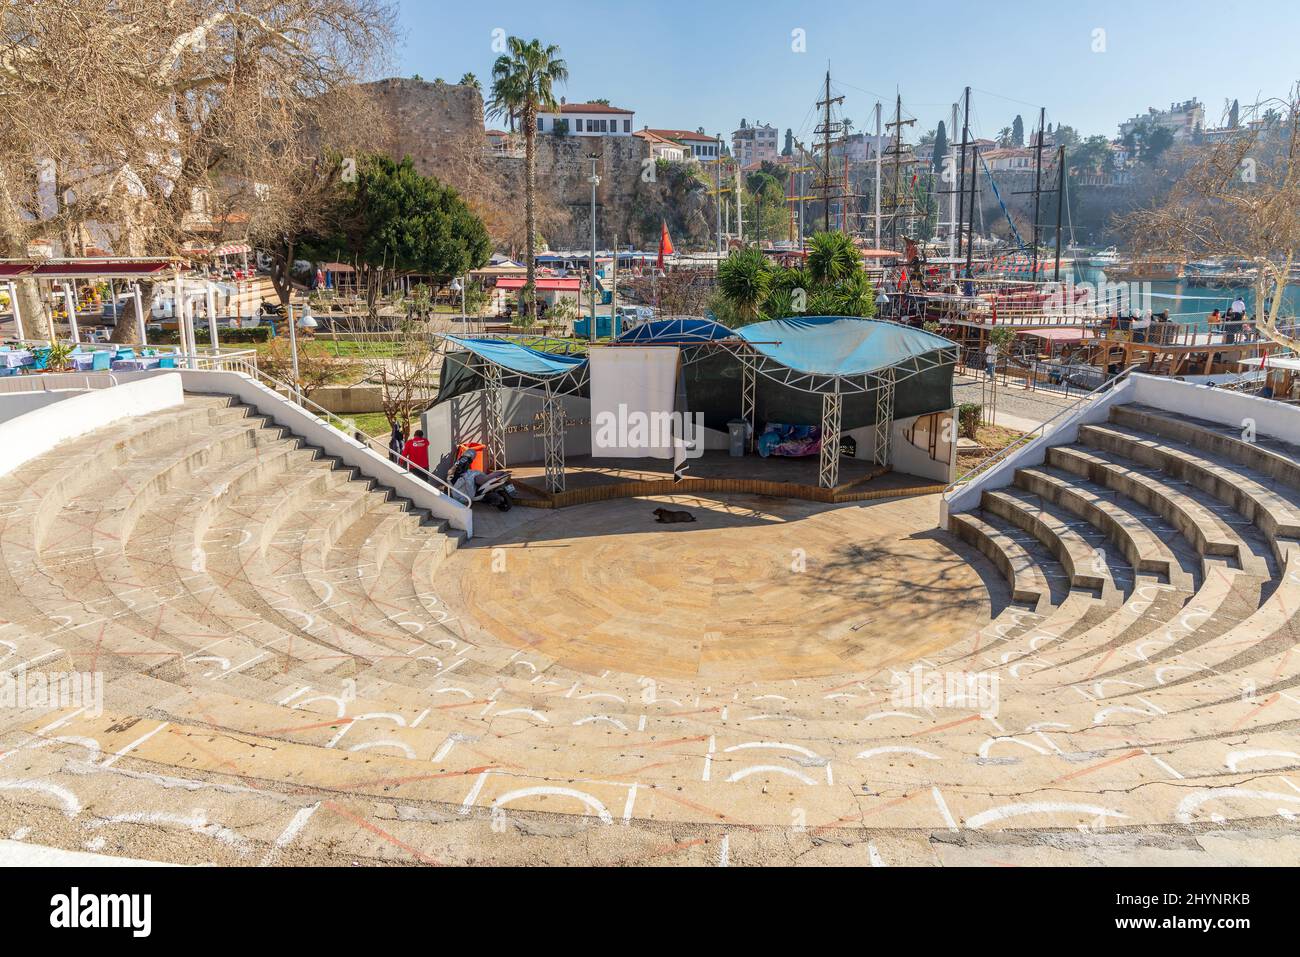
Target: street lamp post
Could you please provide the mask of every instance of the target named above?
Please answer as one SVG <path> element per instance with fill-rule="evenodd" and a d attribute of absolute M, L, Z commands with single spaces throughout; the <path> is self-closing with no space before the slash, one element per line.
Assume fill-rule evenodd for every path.
<path fill-rule="evenodd" d="M 452 280 L 449 288 L 454 293 L 458 292 L 461 294 L 462 308 L 460 319 L 463 325 L 467 322 L 466 307 L 465 285 L 458 276 Z"/>
<path fill-rule="evenodd" d="M 596 209 L 597 187 L 600 182 L 600 178 L 596 171 L 596 166 L 599 156 L 592 153 L 589 157 L 592 164 L 592 172 L 590 178 L 591 188 L 590 277 L 590 339 L 593 343 L 597 337 L 596 296 Z"/>

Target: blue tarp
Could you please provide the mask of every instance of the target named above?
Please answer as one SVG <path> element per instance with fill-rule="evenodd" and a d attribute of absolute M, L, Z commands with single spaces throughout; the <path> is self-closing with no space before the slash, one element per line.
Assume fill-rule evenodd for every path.
<path fill-rule="evenodd" d="M 856 376 L 881 370 L 939 350 L 954 348 L 950 341 L 922 330 L 894 323 L 841 317 L 816 316 L 775 320 L 743 326 L 735 333 L 747 340 L 755 350 L 791 369 L 801 372 L 820 375 Z"/>
<path fill-rule="evenodd" d="M 731 338 L 737 334 L 730 329 L 712 320 L 688 318 L 652 320 L 635 326 L 620 335 L 617 341 L 624 343 L 687 344 Z"/>
<path fill-rule="evenodd" d="M 496 339 L 447 336 L 449 340 L 469 351 L 512 372 L 542 378 L 547 378 L 575 371 L 586 363 L 586 357 L 543 352 L 514 342 Z"/>

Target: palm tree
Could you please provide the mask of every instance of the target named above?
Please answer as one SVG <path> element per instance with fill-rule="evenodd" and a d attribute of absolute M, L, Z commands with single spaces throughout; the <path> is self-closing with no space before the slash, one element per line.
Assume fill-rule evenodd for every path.
<path fill-rule="evenodd" d="M 537 234 L 535 207 L 535 139 L 538 113 L 559 110 L 553 91 L 554 84 L 567 82 L 568 68 L 555 45 L 542 46 L 539 40 L 525 41 L 512 35 L 507 41 L 509 52 L 498 57 L 492 68 L 493 83 L 488 107 L 490 116 L 505 117 L 518 115 L 521 119 L 525 140 L 526 177 L 525 242 L 527 277 L 523 295 L 528 316 L 535 317 L 535 238 Z"/>
<path fill-rule="evenodd" d="M 735 251 L 719 264 L 717 279 L 718 290 L 734 309 L 739 320 L 743 323 L 753 322 L 760 318 L 772 284 L 772 268 L 758 248 L 751 247 Z"/>
<path fill-rule="evenodd" d="M 861 257 L 851 237 L 842 232 L 822 232 L 811 237 L 805 267 L 817 285 L 837 285 L 847 281 L 861 271 Z"/>
<path fill-rule="evenodd" d="M 481 86 L 480 82 L 474 73 L 468 72 L 463 75 L 458 84 L 464 86 L 468 86 L 481 93 Z"/>

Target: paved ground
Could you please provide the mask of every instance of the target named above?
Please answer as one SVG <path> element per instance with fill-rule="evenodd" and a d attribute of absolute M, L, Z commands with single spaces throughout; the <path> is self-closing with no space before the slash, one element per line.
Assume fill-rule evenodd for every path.
<path fill-rule="evenodd" d="M 1076 392 L 1066 395 L 1046 390 L 1027 390 L 1022 387 L 998 383 L 996 424 L 1012 428 L 1031 429 L 1078 402 L 1083 394 Z M 984 395 L 982 379 L 966 376 L 955 376 L 954 381 L 954 399 L 957 404 L 983 402 Z"/>
<path fill-rule="evenodd" d="M 935 533 L 936 495 L 839 507 L 765 497 L 678 498 L 626 499 L 562 510 L 517 509 L 497 519 L 484 511 L 476 538 L 449 558 L 444 573 L 459 584 L 461 612 L 509 644 L 537 650 L 575 670 L 597 675 L 608 669 L 668 678 L 722 681 L 779 680 L 873 670 L 937 651 L 990 621 L 989 589 L 967 556 L 954 550 L 951 538 Z M 692 512 L 694 524 L 657 525 L 650 512 L 659 504 Z"/>

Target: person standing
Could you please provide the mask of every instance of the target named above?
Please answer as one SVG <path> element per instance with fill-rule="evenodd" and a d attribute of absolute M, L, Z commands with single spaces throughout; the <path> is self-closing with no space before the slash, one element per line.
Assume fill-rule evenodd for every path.
<path fill-rule="evenodd" d="M 1144 311 L 1131 321 L 1131 329 L 1134 342 L 1146 342 L 1148 331 L 1152 323 L 1151 312 L 1149 309 Z"/>
<path fill-rule="evenodd" d="M 425 481 L 429 480 L 429 464 L 428 453 L 429 443 L 422 430 L 416 430 L 413 437 L 406 442 L 402 450 L 402 455 L 407 461 L 408 467 L 419 477 Z"/>
<path fill-rule="evenodd" d="M 390 460 L 396 464 L 401 462 L 400 461 L 405 443 L 405 436 L 402 428 L 399 423 L 394 422 L 388 445 L 390 452 Z"/>
<path fill-rule="evenodd" d="M 1229 307 L 1227 318 L 1228 322 L 1225 326 L 1224 337 L 1225 344 L 1233 343 L 1246 313 L 1246 306 L 1242 298 L 1239 294 Z"/>
<path fill-rule="evenodd" d="M 995 372 L 999 349 L 995 342 L 990 341 L 985 349 L 985 365 L 987 377 L 992 380 L 995 376 Z"/>

